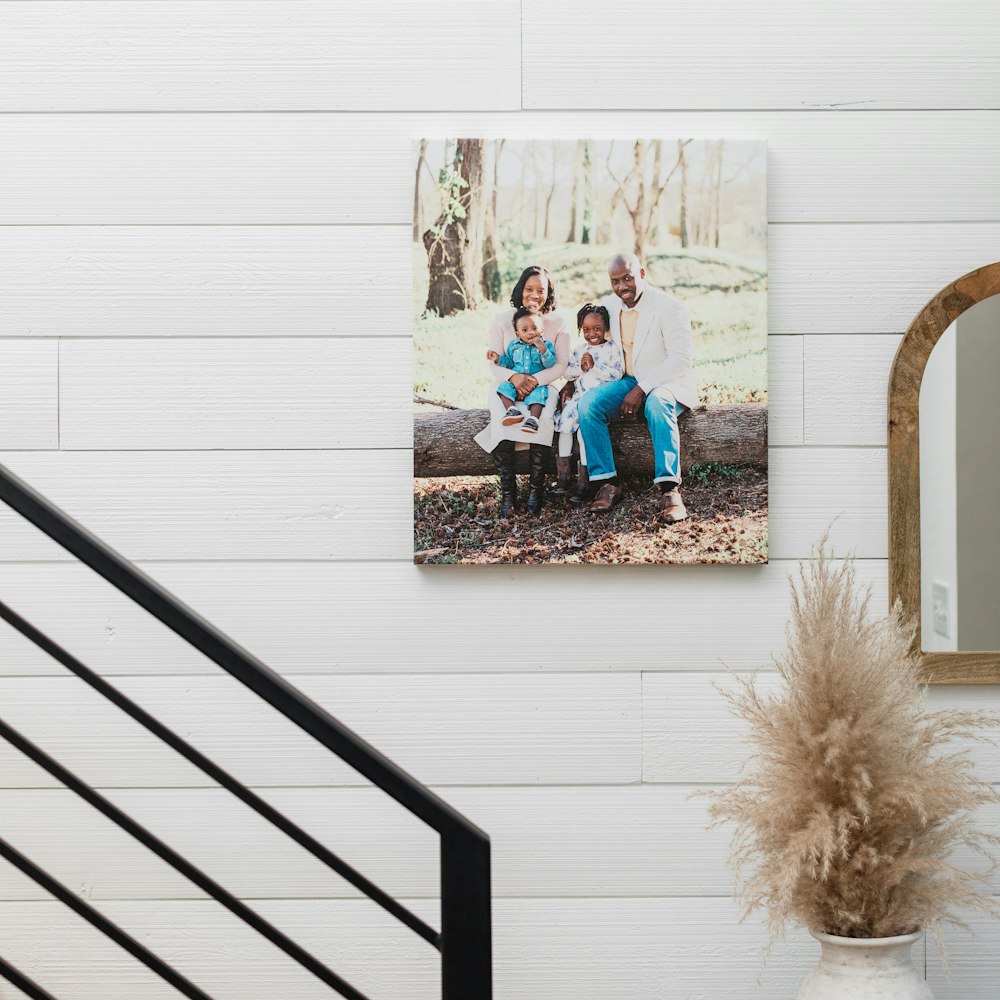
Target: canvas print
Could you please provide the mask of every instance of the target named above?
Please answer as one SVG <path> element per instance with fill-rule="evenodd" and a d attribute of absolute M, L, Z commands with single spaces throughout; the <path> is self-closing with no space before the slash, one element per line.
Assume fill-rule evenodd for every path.
<path fill-rule="evenodd" d="M 414 144 L 414 559 L 420 563 L 526 564 L 759 563 L 768 561 L 766 147 L 763 141 L 682 138 L 542 140 L 423 139 Z"/>

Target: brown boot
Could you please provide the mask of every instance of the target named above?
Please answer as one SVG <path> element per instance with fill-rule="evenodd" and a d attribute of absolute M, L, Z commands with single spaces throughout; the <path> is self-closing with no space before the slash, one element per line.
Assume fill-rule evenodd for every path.
<path fill-rule="evenodd" d="M 660 509 L 657 515 L 658 520 L 668 524 L 672 524 L 687 518 L 688 514 L 680 494 L 679 488 L 675 488 L 660 495 Z"/>
<path fill-rule="evenodd" d="M 603 482 L 599 488 L 595 498 L 589 508 L 592 513 L 602 513 L 609 512 L 621 499 L 623 495 L 623 490 L 621 486 L 608 482 Z"/>
<path fill-rule="evenodd" d="M 570 502 L 580 505 L 586 502 L 589 492 L 589 480 L 587 466 L 580 464 L 578 471 L 578 476 L 576 488 L 569 498 Z"/>
<path fill-rule="evenodd" d="M 557 482 L 550 492 L 554 495 L 564 495 L 569 493 L 572 474 L 572 460 L 571 456 L 556 456 Z"/>

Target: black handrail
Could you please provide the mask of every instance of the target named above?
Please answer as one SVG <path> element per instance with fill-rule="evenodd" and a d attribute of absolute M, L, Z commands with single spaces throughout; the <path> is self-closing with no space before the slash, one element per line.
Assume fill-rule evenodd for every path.
<path fill-rule="evenodd" d="M 47 636 L 0 600 L 0 617 L 55 660 L 65 666 L 88 685 L 242 801 L 318 859 L 431 944 L 440 950 L 440 934 L 329 849 L 173 731 Z"/>
<path fill-rule="evenodd" d="M 418 926 L 399 913 L 393 914 L 442 950 L 442 1000 L 492 1000 L 489 838 L 483 831 L 255 657 L 250 654 L 0 464 L 0 499 L 146 610 L 439 833 L 441 838 L 441 931 L 438 935 L 407 911 L 400 907 Z M 94 687 L 199 766 L 198 758 L 228 780 L 223 787 L 238 786 L 244 801 L 257 798 L 232 778 L 170 731 L 7 608 L 6 620 L 18 619 L 61 656 L 55 657 L 91 684 L 68 660 L 98 681 Z M 63 897 L 69 891 L 1 840 L 0 852 L 78 912 L 83 912 Z M 345 996 L 363 998 L 347 984 L 290 941 L 300 961 Z M 54 761 L 47 760 L 77 787 L 72 788 L 107 813 L 97 801 L 113 807 Z M 128 943 L 142 948 L 112 923 L 93 910 L 101 930 L 137 954 Z M 269 806 L 267 810 L 282 821 L 276 824 L 296 838 L 310 838 Z M 390 898 L 358 874 L 354 884 L 370 895 L 369 887 Z M 210 880 L 178 855 L 175 861 L 193 870 L 185 874 Z M 7 728 L 3 735 L 18 739 L 26 753 L 27 740 Z M 220 893 L 217 899 L 243 905 L 213 883 Z M 236 913 L 249 923 L 261 918 L 245 907 L 246 913 Z M 180 976 L 191 997 L 206 997 Z M 141 839 L 153 836 L 140 827 L 128 831 Z M 173 976 L 179 975 L 151 954 L 144 953 Z M 121 813 L 122 826 L 139 825 Z"/>

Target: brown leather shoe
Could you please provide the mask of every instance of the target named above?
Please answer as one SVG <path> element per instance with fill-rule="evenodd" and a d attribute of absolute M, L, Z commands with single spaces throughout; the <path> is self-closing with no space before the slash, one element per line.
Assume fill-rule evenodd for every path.
<path fill-rule="evenodd" d="M 594 513 L 602 513 L 610 511 L 621 499 L 623 494 L 623 489 L 619 486 L 605 481 L 598 489 L 595 499 L 591 504 L 589 510 Z"/>
<path fill-rule="evenodd" d="M 662 494 L 660 498 L 661 508 L 657 516 L 658 520 L 670 524 L 686 519 L 688 515 L 686 508 L 681 497 L 679 489 L 677 488 Z"/>

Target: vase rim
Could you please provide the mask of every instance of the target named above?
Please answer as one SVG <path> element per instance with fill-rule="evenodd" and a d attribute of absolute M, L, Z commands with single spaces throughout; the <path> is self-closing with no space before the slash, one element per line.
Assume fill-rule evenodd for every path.
<path fill-rule="evenodd" d="M 911 944 L 918 940 L 924 933 L 922 928 L 908 934 L 883 937 L 859 938 L 834 935 L 812 930 L 808 931 L 817 941 L 849 947 L 868 948 L 907 944 Z"/>

